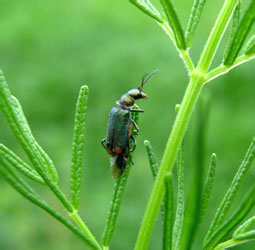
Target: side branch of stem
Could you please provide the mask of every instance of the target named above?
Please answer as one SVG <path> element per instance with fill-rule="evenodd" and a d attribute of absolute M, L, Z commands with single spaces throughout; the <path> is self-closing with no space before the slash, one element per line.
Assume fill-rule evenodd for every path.
<path fill-rule="evenodd" d="M 231 70 L 240 65 L 247 62 L 255 59 L 255 55 L 243 55 L 239 57 L 238 57 L 233 64 L 234 65 L 229 66 L 223 65 L 223 64 L 216 68 L 211 71 L 207 74 L 206 83 L 211 81 L 218 77 L 227 73 Z"/>
<path fill-rule="evenodd" d="M 160 26 L 168 36 L 175 46 L 176 49 L 183 61 L 185 66 L 188 71 L 189 75 L 191 75 L 195 68 L 192 60 L 189 54 L 188 50 L 180 50 L 177 46 L 175 36 L 171 28 L 168 24 L 169 23 L 165 22 L 163 23 L 159 23 Z"/>

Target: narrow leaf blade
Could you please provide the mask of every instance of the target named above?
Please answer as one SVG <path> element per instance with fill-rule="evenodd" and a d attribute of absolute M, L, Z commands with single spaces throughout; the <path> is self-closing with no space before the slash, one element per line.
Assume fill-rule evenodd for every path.
<path fill-rule="evenodd" d="M 190 48 L 192 44 L 194 36 L 195 33 L 201 16 L 206 0 L 194 0 L 193 6 L 191 12 L 188 22 L 188 24 L 185 36 L 186 38 L 186 44 L 188 48 Z"/>
<path fill-rule="evenodd" d="M 172 234 L 173 214 L 173 189 L 172 176 L 170 173 L 165 176 L 165 189 L 166 187 L 165 201 L 164 203 L 165 207 L 164 211 L 165 211 L 163 227 L 163 250 L 171 250 L 172 248 Z"/>
<path fill-rule="evenodd" d="M 247 220 L 238 228 L 236 230 L 233 235 L 233 239 L 236 240 L 250 239 L 254 239 L 255 233 L 254 235 L 255 230 L 249 230 L 252 229 L 250 228 L 255 226 L 255 215 Z"/>
<path fill-rule="evenodd" d="M 38 183 L 45 185 L 45 183 L 44 181 L 38 173 L 22 160 L 13 152 L 5 146 L 2 144 L 0 144 L 0 158 L 7 161 L 8 162 L 21 173 L 32 180 Z"/>
<path fill-rule="evenodd" d="M 255 54 L 255 35 L 253 35 L 250 39 L 246 45 L 244 49 L 244 54 L 246 55 L 250 55 Z"/>
<path fill-rule="evenodd" d="M 231 184 L 217 210 L 213 220 L 210 226 L 204 241 L 205 245 L 209 239 L 216 230 L 222 225 L 227 214 L 232 204 L 241 184 L 255 157 L 254 138 L 253 139 L 248 149 L 243 161 L 240 166 Z"/>
<path fill-rule="evenodd" d="M 0 175 L 18 192 L 24 197 L 31 202 L 44 210 L 64 225 L 71 231 L 79 238 L 90 248 L 96 249 L 100 249 L 96 243 L 85 235 L 75 226 L 69 221 L 52 208 L 44 201 L 39 197 L 37 193 L 25 182 L 6 164 L 4 164 L 4 168 L 0 167 Z"/>
<path fill-rule="evenodd" d="M 185 41 L 183 30 L 182 28 L 176 12 L 170 0 L 160 0 L 161 3 L 167 17 L 170 25 L 173 30 L 176 40 L 176 44 L 178 48 L 182 50 L 186 50 L 186 46 Z"/>
<path fill-rule="evenodd" d="M 177 201 L 175 219 L 173 227 L 173 232 L 172 249 L 178 249 L 180 248 L 180 244 L 181 236 L 183 232 L 184 217 L 185 209 L 185 205 L 184 176 L 184 156 L 183 158 L 184 152 L 184 147 L 183 143 L 182 143 L 177 156 L 177 166 L 178 180 Z"/>
<path fill-rule="evenodd" d="M 87 109 L 88 99 L 88 86 L 83 86 L 81 87 L 76 107 L 75 122 L 73 139 L 72 148 L 72 153 L 71 176 L 71 184 L 70 188 L 71 194 L 71 203 L 75 210 L 79 210 L 80 204 L 81 185 L 82 173 L 82 162 L 84 147 L 85 132 L 86 122 Z"/>
<path fill-rule="evenodd" d="M 234 13 L 233 11 L 232 21 L 232 25 L 230 33 L 230 35 L 224 54 L 224 56 L 231 52 L 230 51 L 235 35 L 238 28 L 239 22 L 240 24 L 241 12 L 241 1 L 239 0 L 238 4 L 237 4 Z"/>
<path fill-rule="evenodd" d="M 5 79 L 2 70 L 0 70 L 0 108 L 7 122 L 16 138 L 23 148 L 39 174 L 43 173 L 50 181 L 52 180 L 57 183 L 58 179 L 57 171 L 51 159 L 43 150 L 39 145 L 33 136 L 30 128 L 24 114 L 21 106 L 18 100 L 13 96 L 12 96 Z"/>
<path fill-rule="evenodd" d="M 103 235 L 101 240 L 101 244 L 104 246 L 109 246 L 112 240 L 113 234 L 115 230 L 117 219 L 119 212 L 121 203 L 127 180 L 130 170 L 131 166 L 131 162 L 129 162 L 126 167 L 122 175 L 117 179 L 115 184 L 114 187 L 113 195 L 110 207 L 108 214 L 106 226 L 104 230 Z"/>
<path fill-rule="evenodd" d="M 252 209 L 254 205 L 254 201 L 255 197 L 254 196 L 255 188 L 253 188 L 244 199 L 245 200 L 241 201 L 240 206 L 238 207 L 227 221 L 215 231 L 207 241 L 204 241 L 204 244 L 203 249 L 213 249 L 216 245 L 220 243 L 222 239 L 228 235 L 245 217 L 251 210 Z"/>
<path fill-rule="evenodd" d="M 153 8 L 151 8 L 151 4 L 152 6 L 151 2 L 150 5 L 149 5 L 144 2 L 142 4 L 142 1 L 136 0 L 129 0 L 129 1 L 143 12 L 155 20 L 160 23 L 163 23 L 164 21 L 158 11 L 156 11 L 156 9 L 153 5 Z"/>
<path fill-rule="evenodd" d="M 236 240 L 241 240 L 245 241 L 244 240 L 246 241 L 251 240 L 255 240 L 255 230 L 252 230 L 238 235 L 233 239 Z"/>
<path fill-rule="evenodd" d="M 154 181 L 155 180 L 157 175 L 158 169 L 158 164 L 155 158 L 155 156 L 151 145 L 149 141 L 145 139 L 144 144 L 146 148 L 147 154 L 149 161 L 150 166 L 153 177 Z"/>
<path fill-rule="evenodd" d="M 185 214 L 183 230 L 181 241 L 181 249 L 187 249 L 191 248 L 200 226 L 199 222 L 201 214 L 201 203 L 203 187 L 203 183 L 205 163 L 206 136 L 207 123 L 209 115 L 209 109 L 210 95 L 202 96 L 200 104 L 198 107 L 198 117 L 196 133 L 196 164 L 192 171 L 193 173 L 192 180 L 189 189 L 188 199 Z"/>
<path fill-rule="evenodd" d="M 233 39 L 230 45 L 229 44 L 229 48 L 224 56 L 224 62 L 223 60 L 224 65 L 225 65 L 229 66 L 233 64 L 239 52 L 242 47 L 245 40 L 250 30 L 255 18 L 255 0 L 251 0 L 251 2 L 242 19 L 236 31 Z"/>
<path fill-rule="evenodd" d="M 214 152 L 211 156 L 211 159 L 209 167 L 208 173 L 203 190 L 201 204 L 200 223 L 201 223 L 205 215 L 208 205 L 211 194 L 213 183 L 215 178 L 216 168 L 216 159 L 217 161 L 216 155 Z"/>

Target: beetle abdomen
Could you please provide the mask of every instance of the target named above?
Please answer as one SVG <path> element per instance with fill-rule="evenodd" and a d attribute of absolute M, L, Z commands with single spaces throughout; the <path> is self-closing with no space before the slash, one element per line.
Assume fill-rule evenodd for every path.
<path fill-rule="evenodd" d="M 109 119 L 107 133 L 106 141 L 106 145 L 109 154 L 114 155 L 124 154 L 128 154 L 129 144 L 129 132 L 130 128 L 131 120 L 130 112 L 128 110 L 115 107 L 111 109 Z"/>
<path fill-rule="evenodd" d="M 127 161 L 128 159 L 122 155 L 118 155 L 111 157 L 110 161 L 112 172 L 112 177 L 116 179 L 119 178 L 122 174 L 126 167 Z"/>

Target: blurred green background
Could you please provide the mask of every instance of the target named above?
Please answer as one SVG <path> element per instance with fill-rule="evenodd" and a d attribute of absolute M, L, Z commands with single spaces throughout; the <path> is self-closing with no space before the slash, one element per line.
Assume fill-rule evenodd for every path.
<path fill-rule="evenodd" d="M 153 183 L 143 142 L 146 139 L 150 140 L 155 150 L 156 157 L 160 160 L 175 117 L 174 104 L 180 103 L 188 82 L 187 73 L 173 45 L 155 22 L 142 13 L 126 0 L 101 1 L 76 0 L 70 1 L 64 0 L 60 1 L 52 0 L 36 1 L 24 0 L 16 1 L 2 0 L 0 12 L 0 66 L 3 70 L 12 93 L 19 99 L 35 136 L 54 161 L 59 171 L 61 188 L 69 195 L 69 177 L 74 111 L 80 85 L 86 83 L 90 89 L 87 122 L 82 194 L 81 215 L 97 238 L 100 239 L 105 223 L 114 183 L 109 166 L 109 157 L 99 142 L 105 137 L 109 111 L 123 93 L 138 86 L 144 73 L 159 69 L 159 71 L 146 86 L 145 91 L 150 98 L 137 104 L 146 111 L 140 117 L 140 130 L 132 169 L 125 192 L 111 249 L 133 249 L 141 221 Z M 208 164 L 211 152 L 217 152 L 218 160 L 216 180 L 206 219 L 199 237 L 203 236 L 215 212 L 217 205 L 222 198 L 236 171 L 254 134 L 255 83 L 254 62 L 250 62 L 235 69 L 228 74 L 206 85 L 201 94 L 210 93 L 211 100 L 205 159 Z M 84 249 L 83 244 L 71 233 L 47 214 L 28 202 L 9 186 L 0 178 L 0 250 L 38 250 L 51 249 L 55 250 Z M 208 36 L 223 0 L 216 0 L 207 2 L 191 53 L 196 63 Z M 186 138 L 185 152 L 186 166 L 186 183 L 188 186 L 192 170 L 195 166 L 195 138 L 197 115 L 195 111 Z M 1 114 L 0 116 L 0 141 L 27 161 L 27 158 L 10 131 Z M 191 0 L 174 1 L 183 26 L 186 27 L 188 17 L 192 4 Z M 245 180 L 234 205 L 235 207 L 254 181 L 254 165 Z M 159 218 L 154 232 L 150 249 L 160 249 L 161 239 L 161 222 Z M 58 203 L 47 189 L 40 188 L 41 195 L 53 206 L 63 211 Z M 226 36 L 216 56 L 214 66 L 220 63 L 226 42 Z M 252 243 L 235 249 L 252 249 L 255 245 Z M 197 244 L 194 249 L 199 249 L 201 245 Z"/>

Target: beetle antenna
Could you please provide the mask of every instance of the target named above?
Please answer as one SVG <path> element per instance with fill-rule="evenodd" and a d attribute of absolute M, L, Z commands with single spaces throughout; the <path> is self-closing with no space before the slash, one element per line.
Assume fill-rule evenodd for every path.
<path fill-rule="evenodd" d="M 144 86 L 146 83 L 151 77 L 153 75 L 159 71 L 157 68 L 156 70 L 155 70 L 152 72 L 148 74 L 146 74 L 143 76 L 141 85 L 138 87 L 138 90 L 142 91 Z"/>

